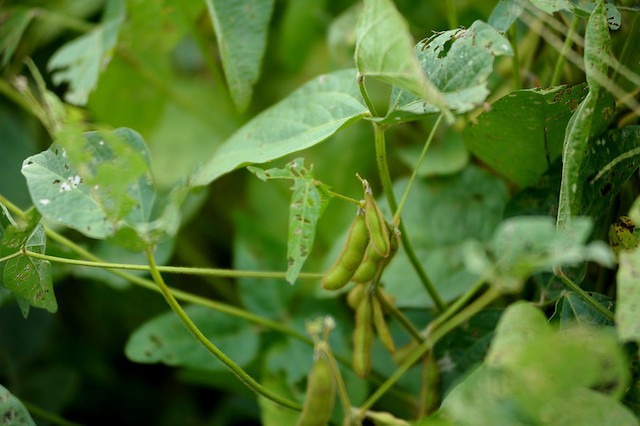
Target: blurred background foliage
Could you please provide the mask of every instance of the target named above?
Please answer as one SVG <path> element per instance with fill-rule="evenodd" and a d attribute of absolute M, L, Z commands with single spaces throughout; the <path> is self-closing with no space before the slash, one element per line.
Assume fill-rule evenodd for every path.
<path fill-rule="evenodd" d="M 336 0 L 276 0 L 269 24 L 266 52 L 250 104 L 243 113 L 236 109 L 224 81 L 213 28 L 203 0 L 128 0 L 118 40 L 82 112 L 86 121 L 115 128 L 125 126 L 137 130 L 149 144 L 155 179 L 165 189 L 211 156 L 215 149 L 246 121 L 313 77 L 335 70 L 353 67 L 354 30 L 360 2 Z M 215 366 L 205 371 L 130 362 L 123 351 L 132 332 L 148 320 L 167 311 L 164 301 L 157 295 L 119 281 L 101 271 L 53 265 L 60 310 L 54 315 L 35 309 L 25 321 L 16 305 L 0 293 L 0 382 L 25 402 L 85 424 L 228 425 L 260 424 L 260 407 L 251 393 L 227 371 Z M 245 269 L 285 270 L 289 182 L 262 182 L 242 168 L 222 177 L 194 197 L 178 235 L 164 246 L 159 257 L 165 264 Z M 461 134 L 477 111 L 460 118 L 454 127 L 439 132 L 420 174 L 422 178 L 406 211 L 408 227 L 414 221 L 417 234 L 424 209 L 439 208 L 443 219 L 427 226 L 430 233 L 420 249 L 439 247 L 429 265 L 437 279 L 439 264 L 445 264 L 442 274 L 462 285 L 445 296 L 450 300 L 472 284 L 474 278 L 449 273 L 462 270 L 459 247 L 469 229 L 485 240 L 502 217 L 507 200 L 519 189 L 517 182 L 499 179 L 480 162 L 471 158 Z M 17 10 L 31 11 L 13 58 L 0 71 L 0 193 L 24 210 L 32 205 L 20 167 L 23 159 L 47 148 L 51 141 L 46 131 L 20 100 L 10 84 L 16 76 L 28 74 L 22 60 L 30 56 L 45 76 L 47 86 L 63 98 L 69 86 L 53 82 L 46 66 L 57 49 L 100 22 L 106 1 L 36 0 L 0 1 L 0 23 Z M 315 299 L 316 283 L 302 281 L 292 288 L 280 280 L 228 279 L 167 276 L 168 284 L 240 306 L 304 332 L 304 319 L 329 312 L 345 324 L 354 321 L 348 307 L 331 299 Z M 359 199 L 362 189 L 355 172 L 370 180 L 379 195 L 371 125 L 361 121 L 304 153 L 306 165 L 313 164 L 315 177 L 343 194 Z M 244 367 L 253 375 L 301 398 L 311 359 L 312 348 L 272 332 L 264 332 L 245 358 Z M 457 17 L 447 14 L 447 2 L 396 0 L 397 7 L 408 22 L 415 41 L 460 25 L 468 28 L 476 19 L 487 20 L 497 2 L 493 0 L 453 0 Z M 519 43 L 522 87 L 529 88 L 549 83 L 558 54 L 520 21 L 511 37 Z M 353 206 L 334 200 L 320 221 L 315 245 L 305 271 L 322 271 L 332 260 L 331 252 L 353 218 Z M 428 118 L 389 130 L 391 175 L 398 179 L 409 174 L 434 119 Z M 442 343 L 478 359 L 485 351 L 497 318 L 493 310 L 476 319 L 477 332 L 466 346 L 453 336 Z M 433 319 L 424 302 L 401 292 L 407 269 L 400 258 L 392 266 L 398 301 L 419 328 Z M 398 391 L 381 401 L 380 407 L 410 418 L 415 402 L 410 396 L 419 394 L 418 374 L 408 374 Z M 102 242 L 92 242 L 71 231 L 66 235 L 107 259 L 139 264 L 144 259 Z M 490 81 L 491 103 L 513 89 L 511 59 L 498 59 Z M 613 52 L 619 52 L 627 36 L 638 35 L 636 14 L 622 13 L 622 30 L 612 34 Z M 354 405 L 366 398 L 367 383 L 344 371 Z M 379 111 L 386 111 L 390 88 L 371 81 L 373 99 Z M 332 346 L 336 354 L 349 354 L 348 327 L 333 335 Z M 585 79 L 579 70 L 567 64 L 562 83 L 580 83 Z M 376 358 L 373 368 L 384 377 L 394 369 L 391 359 Z M 450 217 L 452 211 L 463 213 L 475 210 L 465 227 Z M 448 372 L 443 381 L 448 387 L 471 362 Z M 638 64 L 640 49 L 630 49 L 625 63 Z M 240 329 L 257 335 L 260 328 L 245 323 Z M 52 245 L 47 252 L 65 254 L 63 249 Z M 400 340 L 399 325 L 392 321 L 391 328 Z M 288 158 L 273 162 L 280 167 Z M 493 194 L 485 201 L 481 194 Z"/>

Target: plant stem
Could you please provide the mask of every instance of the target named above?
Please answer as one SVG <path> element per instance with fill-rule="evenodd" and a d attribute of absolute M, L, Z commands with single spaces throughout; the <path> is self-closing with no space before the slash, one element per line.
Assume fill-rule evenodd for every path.
<path fill-rule="evenodd" d="M 372 116 L 377 116 L 377 112 L 366 90 L 364 83 L 364 75 L 358 72 L 357 77 L 356 76 L 358 86 L 362 97 L 364 101 Z"/>
<path fill-rule="evenodd" d="M 446 311 L 439 316 L 433 321 L 429 324 L 428 329 L 432 331 L 439 327 L 439 326 L 447 321 L 454 315 L 473 298 L 480 289 L 481 289 L 485 282 L 485 278 L 481 278 L 468 290 L 451 305 L 447 309 Z"/>
<path fill-rule="evenodd" d="M 56 414 L 50 412 L 42 408 L 24 400 L 20 399 L 20 401 L 31 414 L 42 419 L 49 423 L 56 425 L 65 426 L 83 426 L 79 423 L 73 422 L 65 419 Z"/>
<path fill-rule="evenodd" d="M 455 29 L 459 26 L 457 14 L 453 2 L 453 0 L 448 0 L 446 1 L 447 13 L 447 17 L 449 28 L 450 29 Z"/>
<path fill-rule="evenodd" d="M 575 33 L 580 20 L 578 16 L 574 14 L 563 46 L 561 51 L 560 51 L 558 59 L 555 65 L 551 81 L 549 86 L 555 86 L 559 84 L 562 71 L 565 61 L 565 56 L 570 49 L 573 43 L 573 36 Z"/>
<path fill-rule="evenodd" d="M 377 297 L 380 302 L 391 314 L 400 324 L 408 333 L 411 337 L 419 343 L 422 343 L 424 340 L 420 333 L 406 316 L 396 307 L 389 302 L 379 291 L 378 285 L 376 288 L 376 292 L 377 294 L 373 297 Z"/>
<path fill-rule="evenodd" d="M 562 270 L 558 268 L 554 271 L 556 276 L 568 287 L 573 291 L 578 294 L 595 309 L 601 313 L 605 316 L 610 320 L 615 322 L 615 316 L 613 312 L 612 312 L 595 299 L 584 290 L 581 288 L 566 275 Z"/>
<path fill-rule="evenodd" d="M 374 129 L 376 156 L 378 168 L 384 192 L 388 202 L 391 211 L 394 216 L 398 208 L 388 168 L 386 157 L 385 126 L 377 123 L 373 123 Z M 426 273 L 418 259 L 412 246 L 402 220 L 399 218 L 398 227 L 401 233 L 400 238 L 408 258 L 419 278 L 423 286 L 433 301 L 439 311 L 444 311 L 445 305 Z"/>
<path fill-rule="evenodd" d="M 520 72 L 519 64 L 518 41 L 517 26 L 517 22 L 511 26 L 510 33 L 511 44 L 513 49 L 514 54 L 512 59 L 513 67 L 514 86 L 514 90 L 518 90 L 521 89 Z"/>
<path fill-rule="evenodd" d="M 390 387 L 394 385 L 411 367 L 445 335 L 463 323 L 489 304 L 500 295 L 499 291 L 492 288 L 447 322 L 428 336 L 423 343 L 419 345 L 400 367 L 381 385 L 377 389 L 359 408 L 362 411 L 370 409 L 376 401 L 386 393 Z"/>
<path fill-rule="evenodd" d="M 4 262 L 13 258 L 23 255 L 23 251 L 21 250 L 14 253 L 1 258 L 0 259 L 0 263 Z"/>
<path fill-rule="evenodd" d="M 157 266 L 158 270 L 164 273 L 195 275 L 238 278 L 242 277 L 259 278 L 285 278 L 286 272 L 266 271 L 249 271 L 212 268 L 187 267 L 167 266 Z M 124 264 L 99 261 L 91 261 L 65 258 L 38 253 L 30 251 L 23 252 L 28 256 L 54 262 L 76 265 L 80 266 L 95 267 L 110 269 L 122 269 L 127 270 L 150 271 L 149 265 Z M 317 279 L 322 278 L 324 274 L 320 273 L 300 273 L 298 278 Z"/>
<path fill-rule="evenodd" d="M 338 198 L 351 203 L 355 204 L 359 206 L 363 206 L 362 205 L 361 201 L 352 198 L 330 190 L 328 190 L 329 194 L 336 198 Z"/>
<path fill-rule="evenodd" d="M 280 396 L 265 388 L 255 380 L 233 361 L 229 358 L 210 341 L 204 335 L 192 321 L 184 311 L 164 281 L 156 265 L 151 248 L 146 253 L 150 268 L 151 274 L 160 291 L 171 308 L 179 318 L 183 324 L 200 343 L 212 354 L 232 371 L 245 385 L 258 394 L 263 396 L 285 407 L 298 411 L 302 411 L 302 406 L 298 403 Z"/>
<path fill-rule="evenodd" d="M 421 164 L 432 141 L 435 135 L 437 129 L 443 117 L 443 114 L 440 114 L 437 119 L 425 143 L 422 151 L 416 165 L 410 178 L 409 182 L 396 211 L 393 218 L 393 222 L 397 225 L 400 221 L 401 213 L 411 188 L 416 178 Z"/>

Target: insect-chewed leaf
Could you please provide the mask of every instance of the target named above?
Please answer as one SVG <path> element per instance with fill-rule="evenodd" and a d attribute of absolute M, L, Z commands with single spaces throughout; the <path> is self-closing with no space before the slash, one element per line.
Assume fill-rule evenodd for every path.
<path fill-rule="evenodd" d="M 2 419 L 2 424 L 9 426 L 36 426 L 36 424 L 31 417 L 29 413 L 20 400 L 10 393 L 8 389 L 0 385 L 0 419 Z"/>
<path fill-rule="evenodd" d="M 319 191 L 313 182 L 309 180 L 296 182 L 296 188 L 292 196 L 289 214 L 289 229 L 287 249 L 287 256 L 288 266 L 286 276 L 287 281 L 291 284 L 294 283 L 313 246 L 317 222 L 321 211 L 321 200 Z"/>

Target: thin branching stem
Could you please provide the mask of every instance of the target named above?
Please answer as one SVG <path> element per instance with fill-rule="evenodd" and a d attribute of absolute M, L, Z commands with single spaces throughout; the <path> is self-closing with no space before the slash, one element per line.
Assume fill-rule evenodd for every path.
<path fill-rule="evenodd" d="M 555 274 L 569 289 L 573 291 L 579 295 L 596 310 L 612 321 L 615 321 L 615 316 L 613 312 L 608 309 L 590 295 L 577 284 L 570 279 L 560 268 L 555 270 Z"/>

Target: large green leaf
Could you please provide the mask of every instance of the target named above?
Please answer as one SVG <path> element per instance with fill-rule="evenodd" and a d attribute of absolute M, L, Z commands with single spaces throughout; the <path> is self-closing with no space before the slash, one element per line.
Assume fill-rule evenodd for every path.
<path fill-rule="evenodd" d="M 411 190 L 402 214 L 406 229 L 418 258 L 443 299 L 449 301 L 461 294 L 478 279 L 477 275 L 465 270 L 462 249 L 464 242 L 475 238 L 482 241 L 488 240 L 501 219 L 508 196 L 506 188 L 501 180 L 473 166 L 469 166 L 459 174 L 435 180 L 423 181 L 417 180 Z M 382 277 L 386 289 L 396 297 L 396 304 L 400 307 L 429 307 L 433 304 L 415 274 L 404 251 L 400 250 L 395 258 L 386 269 Z M 395 191 L 398 196 L 403 193 L 406 183 L 404 179 L 395 185 Z M 390 217 L 387 208 L 384 216 Z"/>
<path fill-rule="evenodd" d="M 575 218 L 571 225 L 557 230 L 549 216 L 522 216 L 508 219 L 501 223 L 487 247 L 488 253 L 484 252 L 477 244 L 466 245 L 466 262 L 469 269 L 476 273 L 485 277 L 500 289 L 508 291 L 519 291 L 527 278 L 536 272 L 546 271 L 551 272 L 556 266 L 569 266 L 592 260 L 611 267 L 614 263 L 613 254 L 607 245 L 598 241 L 586 244 L 592 229 L 592 221 L 587 217 Z"/>
<path fill-rule="evenodd" d="M 257 116 L 240 129 L 226 141 L 196 175 L 194 185 L 206 185 L 224 174 L 244 165 L 269 161 L 310 147 L 325 140 L 341 128 L 362 118 L 368 111 L 364 105 L 357 87 L 355 70 L 343 70 L 320 76 L 302 86 L 286 98 Z"/>
<path fill-rule="evenodd" d="M 125 354 L 132 361 L 143 363 L 155 363 L 159 362 L 172 366 L 179 366 L 202 370 L 220 370 L 224 368 L 223 364 L 204 348 L 188 331 L 173 312 L 168 312 L 150 320 L 132 333 L 125 347 Z M 189 306 L 184 309 L 187 314 L 207 338 L 238 365 L 245 366 L 252 361 L 258 350 L 259 339 L 257 333 L 249 326 L 247 322 L 201 306 Z"/>
<path fill-rule="evenodd" d="M 272 13 L 274 0 L 205 0 L 215 30 L 223 66 L 233 100 L 240 111 L 244 111 L 249 104 L 252 94 L 252 88 L 259 76 L 261 63 L 266 46 L 268 25 Z"/>
<path fill-rule="evenodd" d="M 78 230 L 89 237 L 101 239 L 114 237 L 127 248 L 139 250 L 175 232 L 179 223 L 179 214 L 177 207 L 183 194 L 178 191 L 167 201 L 156 194 L 149 169 L 150 163 L 148 151 L 144 140 L 134 130 L 122 128 L 109 132 L 89 132 L 81 136 L 71 131 L 61 134 L 61 139 L 46 151 L 26 159 L 23 164 L 22 172 L 26 179 L 33 202 L 43 216 L 50 220 Z"/>
<path fill-rule="evenodd" d="M 114 0 L 106 3 L 104 15 L 101 24 L 90 32 L 62 46 L 50 59 L 47 66 L 49 70 L 53 70 L 52 79 L 55 84 L 68 83 L 70 89 L 65 96 L 65 100 L 76 105 L 86 105 L 89 95 L 96 85 L 101 72 L 109 61 L 117 42 L 120 26 L 125 17 L 125 2 L 121 0 Z"/>
<path fill-rule="evenodd" d="M 391 0 L 365 0 L 364 8 L 356 29 L 356 43 L 355 58 L 358 71 L 365 76 L 371 76 L 408 91 L 421 99 L 430 99 L 431 104 L 448 114 L 448 109 L 441 94 L 426 76 L 420 66 L 412 49 L 413 43 L 409 30 L 408 25 Z"/>
<path fill-rule="evenodd" d="M 475 155 L 498 172 L 522 186 L 533 185 L 562 153 L 563 133 L 571 114 L 585 94 L 585 85 L 573 87 L 556 87 L 549 89 L 530 89 L 513 92 L 492 104 L 491 110 L 482 114 L 475 125 L 466 128 L 464 133 L 466 144 Z"/>
<path fill-rule="evenodd" d="M 488 82 L 496 56 L 513 54 L 512 49 L 507 39 L 491 26 L 481 21 L 475 21 L 469 28 L 446 31 L 434 37 L 420 41 L 414 48 L 424 71 L 429 79 L 443 94 L 448 108 L 459 113 L 468 111 L 483 103 L 489 94 Z M 404 89 L 395 87 L 393 91 L 389 111 L 384 122 L 396 122 L 419 119 L 426 114 L 437 112 L 438 106 L 430 98 L 422 99 Z"/>
<path fill-rule="evenodd" d="M 563 169 L 558 209 L 557 226 L 561 228 L 568 225 L 571 221 L 572 217 L 578 215 L 583 196 L 583 183 L 580 179 L 580 173 L 590 149 L 600 150 L 596 147 L 589 147 L 589 141 L 593 120 L 592 115 L 596 108 L 601 87 L 601 83 L 608 67 L 602 52 L 608 52 L 610 44 L 609 30 L 606 21 L 606 12 L 603 0 L 600 0 L 589 18 L 585 34 L 585 51 L 584 56 L 587 81 L 589 92 L 577 109 L 571 119 L 566 129 L 563 151 Z"/>
<path fill-rule="evenodd" d="M 31 417 L 29 413 L 20 400 L 10 393 L 4 386 L 0 385 L 0 420 L 3 426 L 36 426 L 36 424 Z"/>

